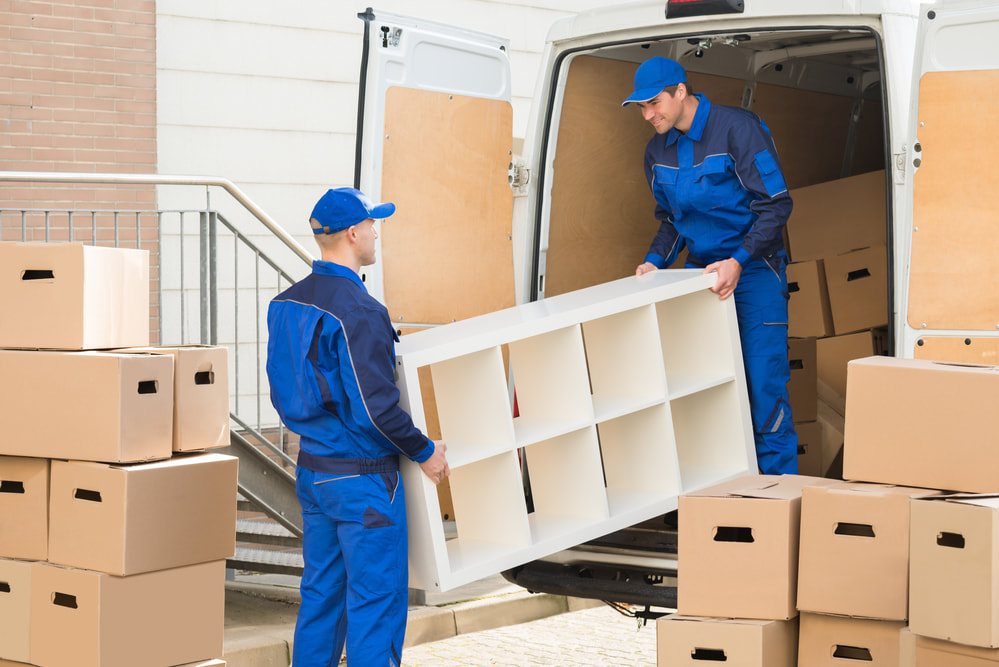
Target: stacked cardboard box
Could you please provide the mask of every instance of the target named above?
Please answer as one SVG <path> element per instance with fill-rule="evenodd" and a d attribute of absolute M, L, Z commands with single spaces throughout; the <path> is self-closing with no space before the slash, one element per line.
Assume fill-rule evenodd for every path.
<path fill-rule="evenodd" d="M 205 452 L 228 443 L 228 386 L 224 348 L 149 349 L 148 252 L 70 244 L 0 243 L 0 369 L 0 417 L 5 429 L 0 445 L 0 628 L 0 663 L 47 667 L 218 666 L 222 652 L 225 559 L 233 554 L 235 539 L 236 458 Z"/>
<path fill-rule="evenodd" d="M 881 170 L 797 189 L 791 193 L 795 205 L 786 227 L 789 256 L 792 262 L 788 267 L 790 360 L 800 360 L 799 351 L 805 344 L 814 348 L 812 376 L 805 385 L 803 376 L 795 383 L 795 368 L 792 364 L 791 400 L 793 417 L 799 436 L 799 473 L 840 477 L 841 469 L 835 463 L 842 443 L 837 425 L 845 411 L 846 366 L 849 360 L 880 353 L 875 341 L 876 330 L 888 324 L 888 294 L 884 171 Z M 824 403 L 840 416 L 822 417 Z"/>
<path fill-rule="evenodd" d="M 659 665 L 700 664 L 674 661 L 669 656 L 696 656 L 693 660 L 722 660 L 736 664 L 779 667 L 796 665 L 798 647 L 797 576 L 801 491 L 806 485 L 824 486 L 835 482 L 824 478 L 788 475 L 780 476 L 745 476 L 686 495 L 679 498 L 678 613 L 661 619 L 657 625 Z"/>
<path fill-rule="evenodd" d="M 797 616 L 796 661 L 802 667 L 858 663 L 897 667 L 956 667 L 999 664 L 999 465 L 994 406 L 999 398 L 999 367 L 868 356 L 848 363 L 843 470 L 848 481 L 793 476 L 743 478 L 680 497 L 678 614 L 661 619 L 658 630 L 661 666 L 714 660 L 753 665 L 793 664 L 780 650 L 788 647 L 790 633 L 778 626 Z"/>
<path fill-rule="evenodd" d="M 994 399 L 999 395 L 999 367 L 880 357 L 870 357 L 849 363 L 844 459 L 844 472 L 849 478 L 884 484 L 918 485 L 938 492 L 912 496 L 909 502 L 908 633 L 902 633 L 902 666 L 942 666 L 999 664 L 999 595 L 995 594 L 999 577 L 999 452 L 996 447 Z"/>

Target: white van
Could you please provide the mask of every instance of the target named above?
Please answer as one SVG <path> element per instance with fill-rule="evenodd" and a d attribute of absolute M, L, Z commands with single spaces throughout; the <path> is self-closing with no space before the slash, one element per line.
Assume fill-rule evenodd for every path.
<path fill-rule="evenodd" d="M 822 358 L 824 342 L 862 333 L 860 351 L 839 352 L 825 384 L 835 405 L 836 377 L 845 378 L 845 358 L 878 353 L 976 363 L 999 363 L 999 300 L 992 266 L 999 254 L 999 190 L 992 172 L 999 102 L 999 4 L 979 0 L 916 2 L 899 0 L 644 0 L 579 14 L 551 27 L 523 148 L 515 151 L 511 141 L 509 45 L 506 40 L 368 10 L 359 126 L 357 185 L 379 199 L 395 201 L 410 217 L 385 221 L 380 264 L 366 278 L 403 329 L 435 325 L 630 275 L 641 261 L 657 228 L 652 196 L 643 171 L 643 152 L 653 131 L 634 107 L 621 108 L 638 64 L 651 56 L 669 56 L 685 66 L 692 87 L 715 103 L 749 108 L 761 116 L 772 132 L 795 207 L 786 234 L 792 266 L 816 262 L 842 267 L 842 278 L 827 272 L 826 288 L 791 298 L 821 314 L 828 293 L 830 321 L 808 322 Z M 676 592 L 660 583 L 675 571 L 675 539 L 660 521 L 508 573 L 526 588 L 671 607 Z"/>

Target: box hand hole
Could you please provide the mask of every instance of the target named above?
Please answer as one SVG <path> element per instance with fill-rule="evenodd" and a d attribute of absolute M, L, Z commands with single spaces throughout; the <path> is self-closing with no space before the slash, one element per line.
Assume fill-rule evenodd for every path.
<path fill-rule="evenodd" d="M 54 280 L 54 272 L 51 270 L 28 269 L 21 272 L 21 277 L 22 281 L 47 280 Z"/>
<path fill-rule="evenodd" d="M 195 372 L 195 385 L 209 385 L 214 384 L 214 373 L 212 370 Z"/>
<path fill-rule="evenodd" d="M 10 585 L 8 582 L 0 581 L 0 593 L 10 593 L 11 591 Z"/>
<path fill-rule="evenodd" d="M 77 499 L 92 502 L 102 502 L 101 492 L 97 491 L 77 488 L 74 493 L 74 498 Z"/>
<path fill-rule="evenodd" d="M 965 538 L 961 534 L 949 532 L 942 532 L 937 534 L 937 545 L 944 547 L 962 549 L 965 547 Z"/>
<path fill-rule="evenodd" d="M 140 381 L 138 384 L 138 394 L 153 394 L 157 393 L 158 387 L 158 381 L 152 380 L 147 380 L 145 381 Z"/>
<path fill-rule="evenodd" d="M 73 609 L 77 609 L 78 607 L 76 596 L 57 592 L 53 592 L 52 603 L 55 605 Z"/>
<path fill-rule="evenodd" d="M 798 282 L 794 281 L 796 282 L 788 282 L 788 292 L 790 293 L 794 293 L 800 291 L 800 288 Z"/>
<path fill-rule="evenodd" d="M 721 542 L 753 543 L 755 541 L 750 527 L 726 526 L 720 526 L 715 529 L 714 541 Z"/>
<path fill-rule="evenodd" d="M 850 660 L 872 662 L 873 660 L 870 650 L 865 648 L 843 645 L 836 645 L 833 654 L 833 658 L 841 658 L 846 660 Z"/>
<path fill-rule="evenodd" d="M 24 483 L 20 481 L 8 480 L 2 480 L 0 483 L 0 493 L 25 494 Z"/>
<path fill-rule="evenodd" d="M 864 269 L 860 269 L 848 272 L 847 277 L 848 282 L 856 280 L 870 277 L 870 271 L 866 268 L 862 268 Z"/>
<path fill-rule="evenodd" d="M 723 662 L 728 660 L 724 650 L 716 649 L 695 648 L 691 653 L 692 660 L 699 661 L 712 661 Z"/>
<path fill-rule="evenodd" d="M 872 526 L 868 524 L 864 524 L 843 522 L 837 522 L 834 532 L 837 535 L 844 535 L 862 537 L 875 538 L 875 533 Z"/>

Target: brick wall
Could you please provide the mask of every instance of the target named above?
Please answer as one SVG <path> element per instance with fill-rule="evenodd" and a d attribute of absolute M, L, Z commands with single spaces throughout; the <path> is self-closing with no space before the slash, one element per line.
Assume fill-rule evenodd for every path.
<path fill-rule="evenodd" d="M 0 0 L 0 171 L 40 171 L 106 173 L 157 173 L 156 116 L 156 33 L 154 0 Z M 99 211 L 147 211 L 155 208 L 156 192 L 153 186 L 0 184 L 0 231 L 0 240 L 96 241 L 101 245 L 121 244 L 150 249 L 152 280 L 158 281 L 158 255 L 156 217 L 152 214 L 121 213 L 117 216 Z M 59 209 L 79 211 L 72 213 L 30 213 L 27 209 Z M 153 319 L 158 305 L 153 303 Z"/>

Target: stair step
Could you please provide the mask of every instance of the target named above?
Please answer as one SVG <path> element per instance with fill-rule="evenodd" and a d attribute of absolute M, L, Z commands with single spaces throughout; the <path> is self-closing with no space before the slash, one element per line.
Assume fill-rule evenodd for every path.
<path fill-rule="evenodd" d="M 243 519 L 236 522 L 236 541 L 282 546 L 301 547 L 302 542 L 301 538 L 295 535 L 283 526 L 275 522 Z"/>
<path fill-rule="evenodd" d="M 237 494 L 237 510 L 246 511 L 258 511 L 257 506 L 252 502 L 241 494 Z"/>
<path fill-rule="evenodd" d="M 293 552 L 253 549 L 237 547 L 233 557 L 227 560 L 227 567 L 233 569 L 283 574 L 300 575 L 304 572 L 304 558 L 301 553 Z"/>

